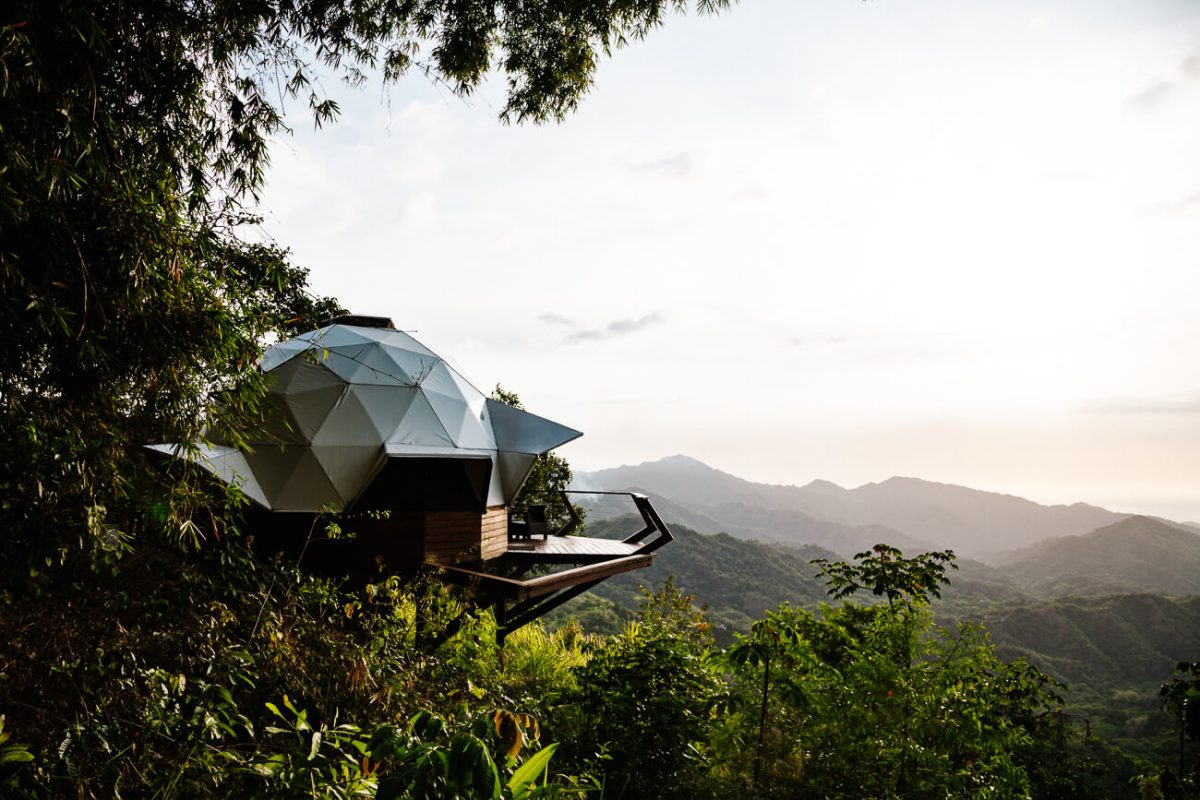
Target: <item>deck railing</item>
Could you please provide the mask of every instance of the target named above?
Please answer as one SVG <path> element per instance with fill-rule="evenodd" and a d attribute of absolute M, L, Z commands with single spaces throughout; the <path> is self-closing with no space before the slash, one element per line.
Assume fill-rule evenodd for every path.
<path fill-rule="evenodd" d="M 651 553 L 674 539 L 666 525 L 653 507 L 648 496 L 636 492 L 616 491 L 560 490 L 560 494 L 570 519 L 552 535 L 563 536 L 569 535 L 582 524 L 582 520 L 570 499 L 569 495 L 588 495 L 625 496 L 631 498 L 645 525 L 641 530 L 622 540 L 626 544 L 638 544 L 637 553 Z"/>

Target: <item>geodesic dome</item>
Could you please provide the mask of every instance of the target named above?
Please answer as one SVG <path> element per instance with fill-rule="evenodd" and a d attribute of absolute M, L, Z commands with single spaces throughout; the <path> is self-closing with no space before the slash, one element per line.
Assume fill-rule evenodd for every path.
<path fill-rule="evenodd" d="M 486 397 L 441 358 L 406 333 L 382 327 L 347 324 L 333 324 L 274 345 L 265 352 L 259 367 L 275 378 L 269 390 L 269 423 L 248 449 L 211 444 L 201 446 L 195 460 L 224 481 L 237 485 L 247 496 L 271 511 L 347 510 L 369 494 L 371 508 L 493 506 L 511 503 L 539 455 L 582 435 L 577 431 Z M 155 449 L 175 454 L 179 448 L 158 445 Z"/>

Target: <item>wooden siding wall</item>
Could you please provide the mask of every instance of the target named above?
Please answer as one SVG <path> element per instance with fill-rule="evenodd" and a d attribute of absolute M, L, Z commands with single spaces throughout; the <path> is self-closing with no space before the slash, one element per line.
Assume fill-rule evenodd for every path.
<path fill-rule="evenodd" d="M 489 507 L 482 520 L 481 556 L 485 561 L 506 554 L 508 547 L 508 509 L 504 506 Z"/>
<path fill-rule="evenodd" d="M 447 511 L 427 512 L 424 516 L 424 557 L 428 561 L 444 564 L 454 564 L 466 561 L 485 560 L 502 555 L 507 549 L 507 508 L 500 506 L 488 509 L 483 515 L 470 511 Z"/>

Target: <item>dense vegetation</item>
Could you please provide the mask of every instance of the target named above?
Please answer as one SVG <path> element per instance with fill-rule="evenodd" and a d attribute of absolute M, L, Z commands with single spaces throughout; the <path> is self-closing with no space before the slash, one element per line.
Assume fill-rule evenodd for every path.
<path fill-rule="evenodd" d="M 1200 597 L 1171 598 L 1145 594 L 1075 597 L 1041 601 L 1017 589 L 1005 575 L 978 563 L 966 562 L 931 607 L 942 626 L 968 619 L 982 624 L 1003 660 L 1024 659 L 1070 687 L 1064 689 L 1063 724 L 1075 728 L 1105 767 L 1108 792 L 1119 794 L 1133 776 L 1170 765 L 1178 772 L 1178 726 L 1163 709 L 1159 689 L 1181 656 L 1200 651 Z M 833 555 L 819 548 L 790 548 L 737 539 L 724 534 L 703 535 L 676 524 L 677 544 L 662 550 L 649 570 L 616 577 L 552 613 L 552 625 L 578 620 L 587 631 L 614 633 L 636 612 L 641 590 L 673 576 L 678 586 L 702 602 L 718 643 L 728 644 L 771 609 L 786 601 L 814 610 L 825 594 L 808 561 Z M 590 521 L 590 535 L 619 536 L 637 523 L 631 517 Z"/>
<path fill-rule="evenodd" d="M 539 796 L 666 797 L 1090 797 L 1109 790 L 1097 765 L 1097 747 L 1063 717 L 1057 684 L 1028 663 L 1000 661 L 979 626 L 935 624 L 927 599 L 944 581 L 941 561 L 906 558 L 887 548 L 823 568 L 831 592 L 846 599 L 808 611 L 784 604 L 758 619 L 724 649 L 714 644 L 709 619 L 668 581 L 617 634 L 602 638 L 569 625 L 551 634 L 538 625 L 517 632 L 500 652 L 491 618 L 483 612 L 438 649 L 429 644 L 463 605 L 435 581 L 385 578 L 353 590 L 255 554 L 238 535 L 190 552 L 169 541 L 150 542 L 100 568 L 81 570 L 32 597 L 7 590 L 3 596 L 0 706 L 6 710 L 3 779 L 9 790 L 32 796 L 142 795 L 458 797 Z"/>

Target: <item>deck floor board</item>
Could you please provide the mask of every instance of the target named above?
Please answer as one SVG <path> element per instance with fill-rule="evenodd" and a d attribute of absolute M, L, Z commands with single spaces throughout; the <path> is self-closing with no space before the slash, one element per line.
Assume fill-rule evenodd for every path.
<path fill-rule="evenodd" d="M 638 545 L 625 543 L 621 541 L 577 536 L 552 536 L 544 538 L 511 539 L 508 544 L 508 553 L 515 556 L 525 556 L 538 560 L 549 558 L 559 559 L 576 557 L 585 560 L 599 560 L 634 555 L 638 550 Z"/>

